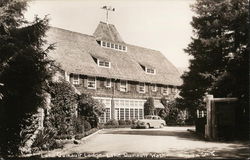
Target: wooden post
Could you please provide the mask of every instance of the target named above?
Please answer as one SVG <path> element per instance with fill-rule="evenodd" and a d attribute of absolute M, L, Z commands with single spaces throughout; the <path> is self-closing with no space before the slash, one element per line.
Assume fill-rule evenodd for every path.
<path fill-rule="evenodd" d="M 207 112 L 207 123 L 205 127 L 205 138 L 211 140 L 212 138 L 212 122 L 211 124 L 212 116 L 212 107 L 211 102 L 213 98 L 213 95 L 207 95 L 205 99 Z"/>

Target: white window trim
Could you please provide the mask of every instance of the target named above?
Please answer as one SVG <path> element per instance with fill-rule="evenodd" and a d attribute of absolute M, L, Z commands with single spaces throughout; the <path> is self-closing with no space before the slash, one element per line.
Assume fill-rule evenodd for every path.
<path fill-rule="evenodd" d="M 147 75 L 148 74 L 155 75 L 156 73 L 156 69 L 149 68 L 145 67 L 145 71 Z M 154 70 L 154 73 L 151 73 L 147 72 L 147 69 L 151 69 Z"/>
<path fill-rule="evenodd" d="M 153 86 L 152 90 L 153 92 L 157 92 L 157 88 L 158 89 L 156 84 L 151 85 Z"/>
<path fill-rule="evenodd" d="M 141 83 L 141 81 L 139 84 L 139 93 L 145 93 L 145 83 Z M 140 87 L 141 87 L 140 85 L 141 84 L 143 84 L 143 89 L 143 91 L 140 91 Z"/>
<path fill-rule="evenodd" d="M 88 85 L 90 76 L 89 78 L 88 76 L 87 79 L 87 88 L 90 89 L 96 89 L 96 81 L 96 77 L 92 77 L 90 78 L 94 78 L 95 80 L 95 82 L 94 87 L 89 87 Z"/>
<path fill-rule="evenodd" d="M 79 85 L 79 75 L 77 74 L 73 74 L 73 77 L 72 76 L 73 80 L 73 84 L 75 85 Z M 77 76 L 77 79 L 73 79 L 76 78 L 74 76 Z"/>
<path fill-rule="evenodd" d="M 115 43 L 105 41 L 101 41 L 101 47 L 107 48 L 120 51 L 125 52 L 127 52 L 127 46 Z M 123 47 L 125 47 L 125 50 L 123 50 Z M 112 45 L 113 43 L 113 48 L 111 47 Z M 117 48 L 114 47 L 117 45 Z M 118 47 L 121 46 L 121 49 Z M 103 45 L 105 42 L 105 46 Z M 109 47 L 108 45 L 109 42 Z"/>
<path fill-rule="evenodd" d="M 128 84 L 126 80 L 120 80 L 120 86 L 119 90 L 122 92 L 127 92 L 128 88 Z M 125 90 L 127 91 L 122 91 L 121 88 L 121 81 L 125 81 L 126 85 L 125 84 L 126 89 Z"/>
<path fill-rule="evenodd" d="M 107 88 L 111 88 L 112 84 L 111 85 L 111 79 L 106 79 L 106 85 L 105 87 Z M 110 85 L 107 85 L 108 84 L 107 81 L 109 81 L 110 83 Z"/>
<path fill-rule="evenodd" d="M 101 60 L 97 59 L 97 63 L 99 67 L 108 68 L 111 68 L 111 62 L 107 62 L 109 63 L 109 66 L 107 67 L 108 66 L 104 66 L 100 65 L 100 61 Z M 108 61 L 104 61 L 102 62 L 106 62 Z"/>

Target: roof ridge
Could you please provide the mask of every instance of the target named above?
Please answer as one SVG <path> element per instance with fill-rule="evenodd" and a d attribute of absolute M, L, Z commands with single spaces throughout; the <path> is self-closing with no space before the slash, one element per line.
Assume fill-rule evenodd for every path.
<path fill-rule="evenodd" d="M 49 26 L 49 28 L 56 29 L 69 32 L 75 34 L 79 34 L 85 36 L 87 36 L 95 38 L 93 35 L 90 35 L 82 33 L 76 31 L 72 31 L 67 29 L 57 27 L 51 26 Z"/>

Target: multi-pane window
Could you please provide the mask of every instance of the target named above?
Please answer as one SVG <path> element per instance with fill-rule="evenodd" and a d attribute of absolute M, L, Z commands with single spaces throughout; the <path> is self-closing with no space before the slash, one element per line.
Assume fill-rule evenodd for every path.
<path fill-rule="evenodd" d="M 110 119 L 110 108 L 106 108 L 105 110 L 106 116 L 106 121 L 107 123 Z"/>
<path fill-rule="evenodd" d="M 109 88 L 111 87 L 111 79 L 106 79 L 106 87 Z"/>
<path fill-rule="evenodd" d="M 107 47 L 110 47 L 110 42 L 107 42 Z"/>
<path fill-rule="evenodd" d="M 145 83 L 139 83 L 139 93 L 145 93 Z"/>
<path fill-rule="evenodd" d="M 130 108 L 130 119 L 134 119 L 134 108 Z"/>
<path fill-rule="evenodd" d="M 120 91 L 125 92 L 127 92 L 127 81 L 121 80 L 120 83 Z"/>
<path fill-rule="evenodd" d="M 158 85 L 154 84 L 152 86 L 152 91 L 155 92 L 157 91 L 157 86 Z"/>
<path fill-rule="evenodd" d="M 102 40 L 102 46 L 105 47 L 106 47 L 106 42 L 103 42 Z"/>
<path fill-rule="evenodd" d="M 126 52 L 127 50 L 127 46 L 125 46 L 121 45 L 108 42 L 106 42 L 102 41 L 101 44 L 102 48 L 103 47 L 109 48 L 117 50 L 124 51 Z"/>
<path fill-rule="evenodd" d="M 119 46 L 119 50 L 122 50 L 122 46 L 120 44 Z"/>
<path fill-rule="evenodd" d="M 129 108 L 125 108 L 125 119 L 128 120 L 129 118 Z"/>
<path fill-rule="evenodd" d="M 102 60 L 99 60 L 98 58 L 98 66 L 103 67 L 110 68 L 110 62 Z"/>
<path fill-rule="evenodd" d="M 124 108 L 120 108 L 120 119 L 123 120 L 124 120 L 125 116 L 124 118 Z"/>
<path fill-rule="evenodd" d="M 139 119 L 143 119 L 143 109 L 139 109 Z"/>
<path fill-rule="evenodd" d="M 155 69 L 149 68 L 145 68 L 146 73 L 151 74 L 155 74 Z"/>
<path fill-rule="evenodd" d="M 115 44 L 115 49 L 118 49 L 118 44 Z"/>
<path fill-rule="evenodd" d="M 77 74 L 73 74 L 73 83 L 74 85 L 78 85 L 79 83 L 79 75 Z"/>
<path fill-rule="evenodd" d="M 92 89 L 96 89 L 96 78 L 94 77 L 88 77 L 87 82 L 87 88 Z"/>
<path fill-rule="evenodd" d="M 138 109 L 136 107 L 135 112 L 135 119 L 136 119 L 140 118 L 138 116 Z"/>

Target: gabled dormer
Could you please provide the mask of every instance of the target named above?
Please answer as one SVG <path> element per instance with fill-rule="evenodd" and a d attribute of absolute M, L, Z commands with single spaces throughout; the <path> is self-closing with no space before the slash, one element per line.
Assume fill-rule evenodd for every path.
<path fill-rule="evenodd" d="M 95 56 L 92 55 L 92 57 L 96 63 L 98 67 L 111 68 L 111 64 L 110 60 L 109 60 L 106 58 Z"/>
<path fill-rule="evenodd" d="M 140 65 L 146 74 L 150 74 L 155 75 L 156 73 L 156 69 L 153 67 L 149 65 L 145 64 L 140 64 Z"/>
<path fill-rule="evenodd" d="M 127 47 L 125 43 L 122 39 L 119 33 L 116 28 L 113 24 L 108 24 L 104 22 L 100 22 L 97 27 L 93 35 L 96 39 L 97 43 L 102 47 L 110 49 L 114 49 L 114 50 L 126 52 L 127 51 Z"/>

